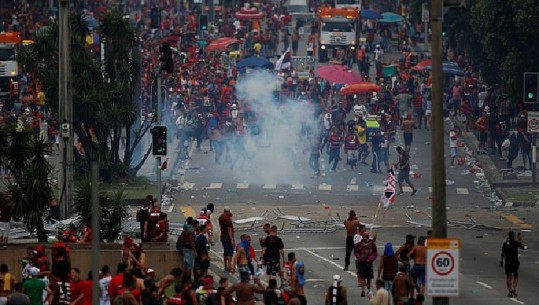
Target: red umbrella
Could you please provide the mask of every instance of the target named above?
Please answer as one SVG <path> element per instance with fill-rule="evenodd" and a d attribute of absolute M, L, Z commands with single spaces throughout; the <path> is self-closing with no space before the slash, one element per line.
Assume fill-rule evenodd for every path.
<path fill-rule="evenodd" d="M 360 82 L 354 84 L 348 85 L 340 90 L 340 94 L 343 95 L 351 95 L 361 93 L 366 93 L 379 92 L 381 91 L 381 87 L 373 83 L 369 82 Z"/>
<path fill-rule="evenodd" d="M 412 70 L 417 71 L 421 71 L 425 69 L 427 67 L 432 65 L 432 61 L 430 58 L 419 63 L 412 68 Z"/>
<path fill-rule="evenodd" d="M 317 73 L 320 77 L 324 79 L 335 83 L 344 84 L 352 84 L 362 82 L 363 80 L 361 76 L 354 72 L 349 68 L 345 66 L 339 65 L 327 65 L 321 67 L 317 69 Z"/>
<path fill-rule="evenodd" d="M 242 7 L 239 11 L 235 13 L 235 17 L 239 19 L 261 19 L 264 17 L 264 13 L 253 7 Z"/>
<path fill-rule="evenodd" d="M 213 41 L 208 45 L 207 50 L 209 51 L 213 51 L 226 50 L 227 47 L 235 43 L 241 42 L 237 39 L 233 37 L 222 37 L 224 38 L 219 38 Z"/>

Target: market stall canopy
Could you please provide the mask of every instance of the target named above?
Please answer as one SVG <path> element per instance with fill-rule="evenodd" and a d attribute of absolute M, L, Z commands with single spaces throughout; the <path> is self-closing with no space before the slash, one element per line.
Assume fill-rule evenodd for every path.
<path fill-rule="evenodd" d="M 244 68 L 257 68 L 272 69 L 274 68 L 274 64 L 270 62 L 270 61 L 263 57 L 257 56 L 253 56 L 247 58 L 240 61 L 236 64 L 236 67 L 241 69 Z"/>
<path fill-rule="evenodd" d="M 386 12 L 381 14 L 382 18 L 378 21 L 385 23 L 396 23 L 401 22 L 403 21 L 403 17 L 397 14 L 390 12 Z"/>
<path fill-rule="evenodd" d="M 361 18 L 364 19 L 379 19 L 383 16 L 377 12 L 372 10 L 366 9 L 362 10 L 361 11 Z"/>
<path fill-rule="evenodd" d="M 349 68 L 345 66 L 339 65 L 328 65 L 318 68 L 316 72 L 319 76 L 324 79 L 335 83 L 344 84 L 351 84 L 358 83 L 363 81 L 362 77 L 354 72 Z"/>
<path fill-rule="evenodd" d="M 257 8 L 244 6 L 240 10 L 235 13 L 235 17 L 239 19 L 261 19 L 264 17 L 264 13 L 258 10 Z"/>
<path fill-rule="evenodd" d="M 236 43 L 239 43 L 240 41 L 239 39 L 232 37 L 223 37 L 215 40 L 210 43 L 207 48 L 207 51 L 224 51 L 229 46 Z"/>
<path fill-rule="evenodd" d="M 339 95 L 349 95 L 365 93 L 379 92 L 381 91 L 381 87 L 373 83 L 369 82 L 360 82 L 354 84 L 348 85 L 341 89 L 339 93 L 341 94 Z"/>

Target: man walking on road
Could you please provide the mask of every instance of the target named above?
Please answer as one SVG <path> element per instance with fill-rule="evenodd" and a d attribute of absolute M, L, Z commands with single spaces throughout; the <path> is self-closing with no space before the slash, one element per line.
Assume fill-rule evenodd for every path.
<path fill-rule="evenodd" d="M 360 224 L 358 219 L 354 210 L 349 210 L 349 217 L 344 221 L 344 225 L 346 229 L 346 245 L 345 264 L 344 271 L 348 271 L 348 268 L 350 264 L 350 257 L 352 252 L 354 248 L 354 236 L 358 231 Z"/>
<path fill-rule="evenodd" d="M 517 293 L 516 291 L 518 283 L 518 271 L 520 263 L 518 257 L 518 248 L 523 249 L 527 249 L 523 244 L 521 235 L 519 232 L 516 240 L 514 231 L 509 231 L 507 240 L 502 244 L 502 251 L 500 265 L 502 268 L 505 260 L 506 286 L 509 292 L 507 297 L 517 297 Z"/>
<path fill-rule="evenodd" d="M 399 155 L 399 159 L 397 165 L 399 170 L 398 177 L 399 195 L 404 193 L 402 185 L 404 181 L 412 188 L 412 192 L 411 196 L 415 195 L 417 191 L 411 182 L 409 173 L 410 171 L 409 154 L 402 147 L 398 146 L 396 149 Z"/>
<path fill-rule="evenodd" d="M 269 236 L 266 237 L 264 243 L 264 247 L 262 250 L 262 254 L 263 260 L 266 265 L 266 272 L 268 279 L 275 278 L 281 269 L 280 262 L 281 259 L 285 261 L 284 245 L 282 239 L 276 235 L 278 230 L 277 226 L 273 225 L 270 229 Z"/>

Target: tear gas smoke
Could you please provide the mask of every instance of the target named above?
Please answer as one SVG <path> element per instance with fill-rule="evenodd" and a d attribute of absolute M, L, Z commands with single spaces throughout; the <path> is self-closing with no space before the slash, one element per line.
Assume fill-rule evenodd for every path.
<path fill-rule="evenodd" d="M 239 100 L 249 102 L 252 110 L 256 115 L 257 119 L 254 124 L 259 126 L 260 134 L 256 135 L 249 132 L 245 139 L 245 145 L 246 157 L 238 156 L 237 149 L 234 149 L 235 156 L 238 160 L 232 169 L 233 176 L 245 183 L 256 184 L 278 184 L 301 183 L 311 176 L 312 171 L 309 167 L 308 162 L 311 149 L 308 133 L 316 133 L 317 129 L 313 106 L 293 100 L 274 100 L 274 93 L 280 89 L 282 79 L 266 71 L 254 71 L 239 79 L 236 85 L 236 94 Z"/>

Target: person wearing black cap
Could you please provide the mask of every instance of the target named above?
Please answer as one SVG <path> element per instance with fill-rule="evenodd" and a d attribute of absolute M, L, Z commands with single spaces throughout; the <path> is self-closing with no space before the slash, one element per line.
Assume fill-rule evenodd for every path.
<path fill-rule="evenodd" d="M 410 158 L 408 152 L 401 147 L 399 145 L 396 149 L 399 155 L 399 159 L 397 163 L 398 168 L 399 172 L 398 173 L 398 177 L 399 195 L 404 193 L 402 185 L 404 181 L 411 187 L 412 191 L 411 196 L 415 195 L 417 191 L 413 185 L 410 180 Z"/>

